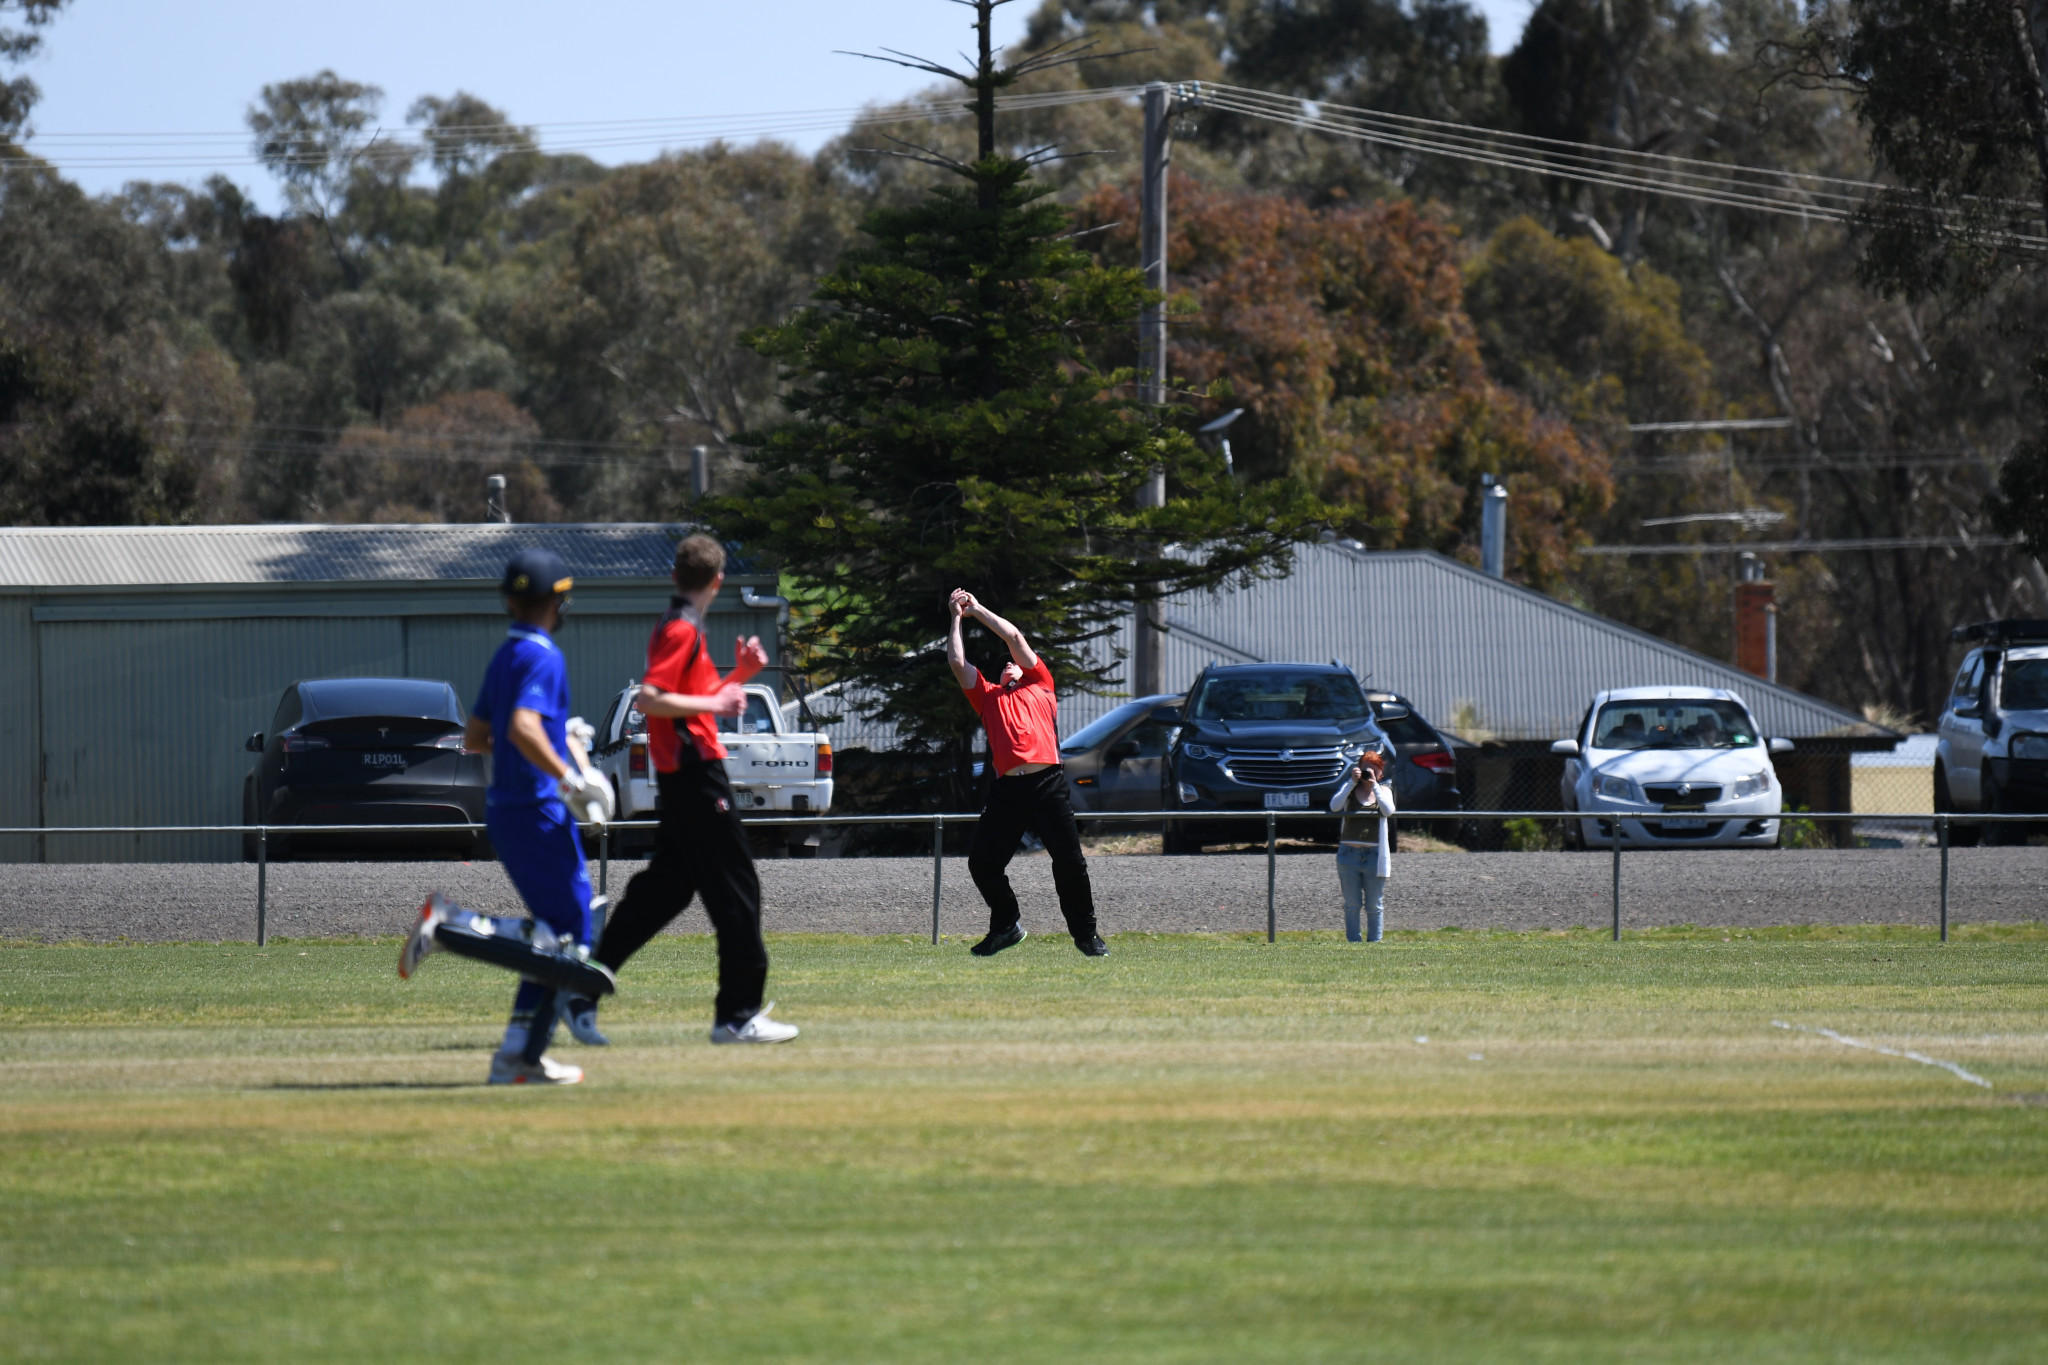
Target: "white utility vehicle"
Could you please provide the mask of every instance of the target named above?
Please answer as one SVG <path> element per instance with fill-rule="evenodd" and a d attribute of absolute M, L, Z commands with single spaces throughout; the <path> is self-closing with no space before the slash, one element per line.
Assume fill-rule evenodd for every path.
<path fill-rule="evenodd" d="M 1637 687 L 1596 693 L 1575 738 L 1559 740 L 1550 747 L 1566 758 L 1560 791 L 1565 808 L 1582 816 L 1565 826 L 1568 847 L 1611 847 L 1618 822 L 1624 847 L 1774 847 L 1779 841 L 1783 793 L 1769 755 L 1793 749 L 1789 739 L 1764 739 L 1741 698 L 1731 691 L 1694 687 Z"/>
<path fill-rule="evenodd" d="M 741 717 L 719 717 L 719 729 L 728 754 L 726 766 L 741 815 L 816 815 L 831 810 L 833 795 L 833 759 L 830 741 L 824 734 L 788 730 L 774 691 L 766 686 L 745 686 L 746 708 Z M 616 794 L 619 820 L 655 819 L 660 802 L 648 748 L 645 718 L 634 703 L 639 683 L 631 682 L 616 696 L 598 729 L 591 764 L 609 780 Z M 793 856 L 809 856 L 818 846 L 817 831 L 789 827 L 788 849 Z M 637 845 L 651 844 L 652 832 L 620 831 L 614 838 Z"/>

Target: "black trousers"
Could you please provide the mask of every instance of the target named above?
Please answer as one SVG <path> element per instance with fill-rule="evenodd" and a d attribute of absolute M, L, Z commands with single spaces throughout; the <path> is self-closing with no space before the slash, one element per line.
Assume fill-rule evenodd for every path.
<path fill-rule="evenodd" d="M 1036 833 L 1052 858 L 1055 884 L 1069 931 L 1080 942 L 1096 936 L 1097 926 L 1090 882 L 1062 768 L 1056 765 L 1039 772 L 995 779 L 969 853 L 970 874 L 990 909 L 990 933 L 1003 932 L 1020 921 L 1020 907 L 1005 871 L 1027 830 Z"/>
<path fill-rule="evenodd" d="M 761 929 L 759 880 L 723 763 L 698 761 L 686 756 L 677 771 L 656 773 L 662 804 L 654 856 L 647 867 L 629 881 L 624 897 L 609 919 L 593 958 L 616 971 L 688 906 L 693 896 L 701 895 L 718 943 L 719 977 L 714 1023 L 741 1023 L 760 1010 L 769 964 Z"/>

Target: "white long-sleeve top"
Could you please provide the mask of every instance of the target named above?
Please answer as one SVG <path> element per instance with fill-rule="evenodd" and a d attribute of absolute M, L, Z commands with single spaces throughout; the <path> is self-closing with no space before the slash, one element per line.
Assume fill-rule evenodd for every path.
<path fill-rule="evenodd" d="M 1390 875 L 1391 865 L 1389 834 L 1389 822 L 1396 813 L 1394 794 L 1390 785 L 1384 782 L 1370 783 L 1370 795 L 1359 789 L 1359 784 L 1348 776 L 1329 801 L 1329 811 L 1346 815 L 1341 842 L 1364 846 L 1364 840 L 1350 837 L 1354 831 L 1352 819 L 1354 812 L 1375 811 L 1377 831 L 1374 875 L 1384 878 Z"/>

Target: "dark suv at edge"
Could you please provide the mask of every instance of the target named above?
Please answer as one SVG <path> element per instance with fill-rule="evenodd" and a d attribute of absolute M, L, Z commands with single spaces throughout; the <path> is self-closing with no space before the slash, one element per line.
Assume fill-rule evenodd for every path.
<path fill-rule="evenodd" d="M 1164 832 L 1166 852 L 1199 852 L 1203 844 L 1264 840 L 1266 809 L 1324 811 L 1352 762 L 1374 748 L 1395 760 L 1395 746 L 1383 730 L 1355 675 L 1338 661 L 1329 664 L 1277 663 L 1208 666 L 1196 679 L 1181 710 L 1180 728 L 1165 762 L 1164 810 L 1243 811 L 1247 820 L 1171 821 Z M 1338 821 L 1287 821 L 1289 836 L 1334 839 Z"/>

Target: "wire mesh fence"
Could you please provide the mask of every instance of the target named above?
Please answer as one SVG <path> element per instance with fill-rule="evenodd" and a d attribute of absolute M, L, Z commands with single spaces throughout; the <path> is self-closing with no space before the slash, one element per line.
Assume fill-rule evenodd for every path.
<path fill-rule="evenodd" d="M 1953 848 L 1962 818 L 1922 811 L 1895 815 L 1928 831 L 1932 843 L 1842 848 L 1815 843 L 1810 858 L 1773 856 L 1753 850 L 1647 849 L 1636 842 L 1637 823 L 1624 818 L 1616 845 L 1589 853 L 1536 852 L 1523 856 L 1400 855 L 1393 922 L 1440 927 L 1563 927 L 1597 924 L 1617 937 L 1632 924 L 1894 923 L 1918 925 L 1944 938 L 1958 911 L 1981 921 L 2038 920 L 2048 886 L 2048 859 L 2028 848 Z M 1329 859 L 1297 856 L 1312 847 L 1290 835 L 1322 818 L 1317 813 L 1271 811 L 1261 815 L 1265 838 L 1249 857 L 1091 858 L 1113 925 L 1125 929 L 1262 929 L 1269 942 L 1282 929 L 1327 927 L 1335 885 Z M 788 896 L 810 899 L 788 927 L 859 932 L 956 932 L 973 919 L 979 899 L 947 841 L 971 832 L 979 817 L 970 813 L 764 817 L 755 823 L 785 829 L 834 825 L 891 826 L 918 834 L 929 851 L 922 861 L 904 858 L 789 864 L 768 878 Z M 275 828 L 255 826 L 156 827 L 134 832 L 249 835 L 260 852 L 254 868 L 127 868 L 123 894 L 142 892 L 168 904 L 177 878 L 213 879 L 206 936 L 269 938 L 272 870 L 265 855 Z M 344 901 L 363 882 L 362 867 L 286 865 L 297 935 L 321 901 Z M 330 932 L 394 932 L 392 888 L 421 878 L 410 865 L 383 881 L 371 917 L 343 922 L 311 916 Z M 1555 810 L 1416 812 L 1422 823 L 1555 823 Z M 651 828 L 652 822 L 624 822 L 594 834 L 593 880 L 615 892 L 614 839 Z M 1245 812 L 1140 812 L 1113 816 L 1081 815 L 1084 826 L 1150 819 L 1245 821 Z M 0 933 L 40 932 L 20 913 L 37 902 L 32 891 L 0 915 Z M 108 833 L 108 828 L 0 830 L 0 837 L 60 839 Z M 504 897 L 503 876 L 486 865 L 463 869 L 467 885 Z M 123 868 L 27 868 L 53 890 L 61 877 L 121 873 Z M 1014 867 L 1049 904 L 1045 860 L 1025 858 Z M 1856 812 L 1822 811 L 1811 819 L 1855 826 Z M 369 833 L 376 827 L 324 826 L 294 832 Z M 2022 824 L 2022 816 L 1976 820 L 1980 828 Z"/>

